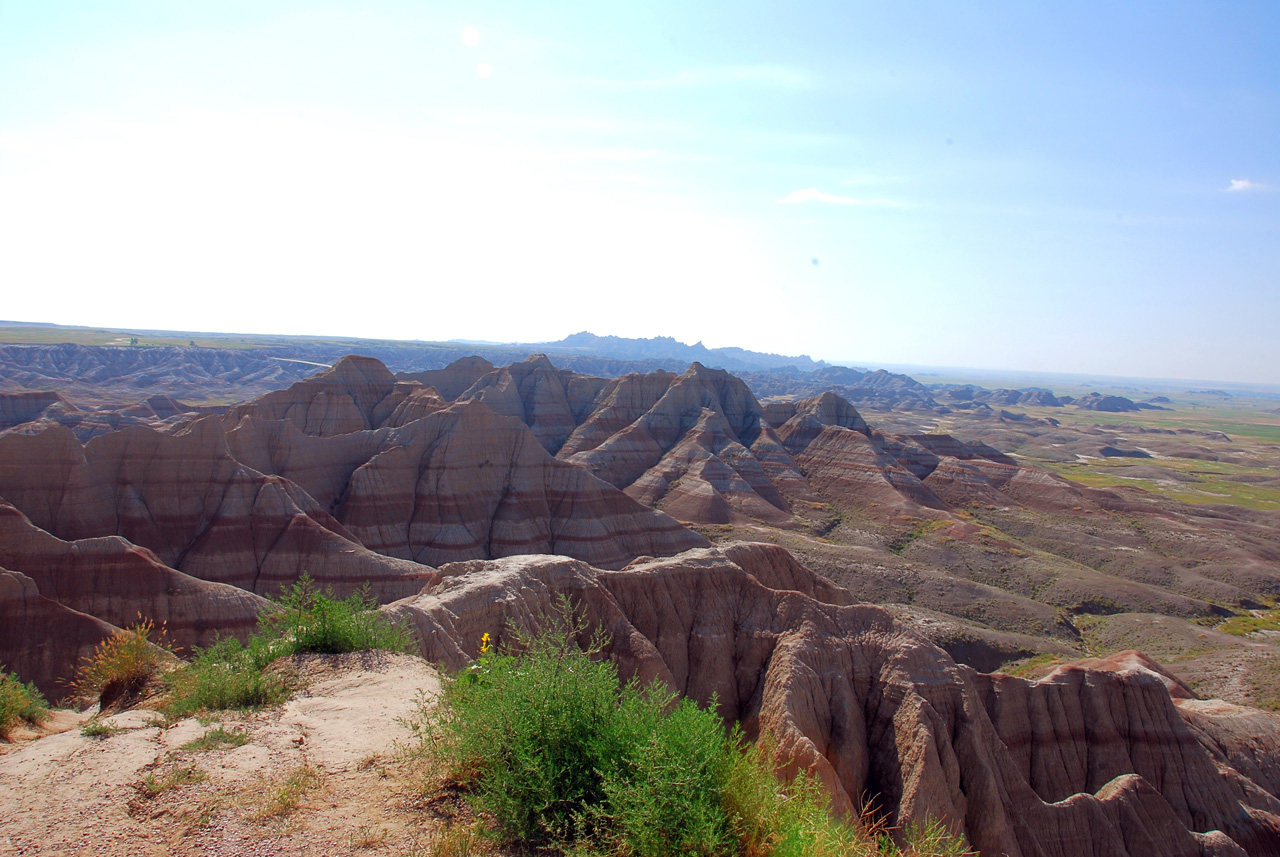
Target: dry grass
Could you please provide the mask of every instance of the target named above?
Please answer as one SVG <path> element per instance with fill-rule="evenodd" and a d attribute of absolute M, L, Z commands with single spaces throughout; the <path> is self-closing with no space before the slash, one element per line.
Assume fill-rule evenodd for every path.
<path fill-rule="evenodd" d="M 147 775 L 143 778 L 141 785 L 145 794 L 150 797 L 155 797 L 177 788 L 202 782 L 208 779 L 208 775 L 193 764 L 188 766 L 170 768 L 158 774 L 154 772 Z"/>
<path fill-rule="evenodd" d="M 104 708 L 116 701 L 136 696 L 149 681 L 158 674 L 162 666 L 173 659 L 164 625 L 157 632 L 154 623 L 140 617 L 137 624 L 100 642 L 92 654 L 82 659 L 72 683 L 75 693 L 87 699 L 96 699 Z"/>
<path fill-rule="evenodd" d="M 323 783 L 323 775 L 319 770 L 308 765 L 303 765 L 295 769 L 279 780 L 269 781 L 265 785 L 266 801 L 254 816 L 257 821 L 287 816 L 299 807 L 308 792 L 319 788 Z"/>

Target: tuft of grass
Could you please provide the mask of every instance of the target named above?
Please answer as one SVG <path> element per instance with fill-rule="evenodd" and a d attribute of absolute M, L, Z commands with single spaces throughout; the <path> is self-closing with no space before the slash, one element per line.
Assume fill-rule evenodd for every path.
<path fill-rule="evenodd" d="M 598 631 L 592 635 L 564 600 L 557 615 L 544 618 L 544 631 L 536 636 L 513 631 L 511 648 L 491 651 L 485 634 L 478 662 L 447 680 L 434 710 L 423 701 L 414 726 L 428 760 L 461 788 L 481 817 L 491 819 L 498 840 L 579 855 L 750 857 L 873 855 L 882 850 L 876 839 L 856 825 L 831 817 L 826 793 L 815 779 L 803 774 L 788 783 L 777 779 L 774 746 L 769 740 L 751 745 L 736 728 L 728 731 L 712 707 L 704 709 L 659 684 L 621 683 L 614 665 L 601 657 L 607 641 Z M 943 840 L 961 850 L 964 843 L 946 835 Z M 460 849 L 433 853 L 471 853 Z"/>
<path fill-rule="evenodd" d="M 377 847 L 385 843 L 389 837 L 389 831 L 385 828 L 376 827 L 370 823 L 360 825 L 348 835 L 348 846 L 353 850 L 369 849 Z"/>
<path fill-rule="evenodd" d="M 266 792 L 266 801 L 256 815 L 258 819 L 278 818 L 290 814 L 299 807 L 307 792 L 319 787 L 323 781 L 320 771 L 310 766 L 304 765 L 295 769 L 282 779 L 269 783 Z"/>
<path fill-rule="evenodd" d="M 933 820 L 926 824 L 908 824 L 902 831 L 903 844 L 899 848 L 887 834 L 880 834 L 880 853 L 886 857 L 968 857 L 973 853 L 965 848 L 962 841 L 957 838 L 940 822 Z"/>
<path fill-rule="evenodd" d="M 248 742 L 249 736 L 247 730 L 228 730 L 219 725 L 198 738 L 184 744 L 178 749 L 188 752 L 201 752 L 242 746 Z"/>
<path fill-rule="evenodd" d="M 755 744 L 742 742 L 725 785 L 723 800 L 738 847 L 737 852 L 745 857 L 834 857 L 846 855 L 867 855 L 875 853 L 874 840 L 861 828 L 835 819 L 829 814 L 828 800 L 817 778 L 802 772 L 789 783 L 779 780 L 774 773 L 776 750 L 774 743 L 766 736 Z"/>
<path fill-rule="evenodd" d="M 0 739 L 7 739 L 12 731 L 23 722 L 38 726 L 49 717 L 48 705 L 43 696 L 32 683 L 24 683 L 14 674 L 0 671 Z"/>
<path fill-rule="evenodd" d="M 83 657 L 71 685 L 76 693 L 86 698 L 98 700 L 102 705 L 137 694 L 149 680 L 158 674 L 161 668 L 172 657 L 163 624 L 157 633 L 153 621 L 140 618 L 137 624 L 102 641 L 89 656 Z M 150 638 L 156 632 L 156 640 Z"/>
<path fill-rule="evenodd" d="M 208 774 L 194 765 L 171 768 L 159 774 L 151 773 L 145 776 L 142 781 L 142 789 L 148 797 L 156 797 L 164 793 L 177 788 L 202 782 L 208 779 Z"/>
<path fill-rule="evenodd" d="M 123 730 L 118 726 L 106 724 L 100 721 L 94 720 L 84 723 L 80 728 L 80 732 L 83 736 L 93 738 L 105 738 L 116 734 Z"/>
<path fill-rule="evenodd" d="M 493 843 L 473 825 L 454 824 L 445 828 L 438 838 L 433 839 L 420 853 L 424 857 L 477 857 L 494 853 Z"/>
<path fill-rule="evenodd" d="M 167 678 L 172 693 L 164 711 L 171 718 L 179 718 L 209 710 L 248 710 L 283 702 L 290 692 L 287 681 L 277 673 L 266 672 L 265 668 L 274 657 L 265 639 L 255 636 L 247 647 L 234 638 L 226 638 L 205 649 L 198 649 L 190 663 L 171 673 Z"/>

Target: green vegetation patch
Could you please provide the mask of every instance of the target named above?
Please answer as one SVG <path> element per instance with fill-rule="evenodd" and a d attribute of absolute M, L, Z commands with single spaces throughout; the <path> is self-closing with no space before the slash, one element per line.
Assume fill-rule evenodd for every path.
<path fill-rule="evenodd" d="M 182 745 L 179 749 L 186 752 L 202 752 L 243 746 L 250 739 L 247 730 L 228 730 L 222 725 L 208 731 L 199 738 Z"/>
<path fill-rule="evenodd" d="M 1216 630 L 1238 636 L 1248 636 L 1258 632 L 1267 631 L 1280 632 L 1280 608 L 1262 611 L 1252 611 L 1246 614 L 1232 617 L 1218 626 Z"/>
<path fill-rule="evenodd" d="M 230 637 L 198 651 L 190 662 L 167 676 L 171 694 L 164 713 L 170 717 L 181 717 L 208 710 L 251 709 L 282 702 L 292 690 L 285 677 L 266 668 L 276 659 L 304 652 L 340 653 L 378 649 L 403 652 L 415 651 L 416 643 L 407 628 L 392 624 L 380 611 L 366 589 L 341 600 L 318 590 L 306 574 L 295 585 L 283 589 L 274 609 L 266 612 L 259 618 L 259 629 L 246 644 Z"/>
<path fill-rule="evenodd" d="M 44 722 L 49 716 L 48 703 L 32 683 L 24 683 L 14 674 L 0 671 L 0 739 L 7 739 L 13 730 L 24 722 L 34 726 Z"/>
<path fill-rule="evenodd" d="M 535 636 L 512 632 L 513 645 L 495 650 L 484 635 L 479 661 L 446 681 L 438 705 L 424 700 L 415 727 L 425 752 L 492 825 L 490 835 L 525 848 L 551 848 L 578 855 L 633 855 L 637 857 L 673 857 L 677 855 L 865 855 L 898 852 L 886 837 L 883 841 L 859 826 L 832 819 L 821 784 L 804 774 L 785 784 L 775 777 L 773 748 L 767 741 L 751 745 L 737 729 L 726 730 L 717 714 L 677 695 L 657 682 L 644 688 L 634 681 L 622 683 L 613 664 L 600 658 L 607 640 L 598 632 L 592 636 L 564 601 L 558 614 L 544 620 L 545 633 Z M 961 854 L 963 845 L 934 825 L 911 834 L 920 842 L 933 841 L 934 851 L 909 853 Z"/>
<path fill-rule="evenodd" d="M 1035 678 L 1047 673 L 1066 659 L 1063 655 L 1052 653 L 1042 653 L 1029 658 L 1013 660 L 1002 665 L 999 671 L 1006 674 L 1023 678 Z"/>
<path fill-rule="evenodd" d="M 1124 475 L 1133 465 L 1131 460 L 1112 459 L 1068 463 L 1037 461 L 1038 465 L 1074 482 L 1094 488 L 1136 487 L 1160 496 L 1190 504 L 1226 504 L 1266 511 L 1280 509 L 1280 486 L 1236 481 L 1226 477 L 1242 475 L 1276 476 L 1276 471 L 1263 468 L 1238 466 L 1224 463 L 1177 459 L 1143 459 L 1143 467 L 1167 470 L 1171 475 L 1168 481 L 1144 477 L 1135 477 Z"/>
<path fill-rule="evenodd" d="M 121 727 L 104 723 L 96 720 L 92 720 L 83 724 L 80 728 L 80 732 L 83 736 L 91 738 L 105 738 L 110 737 L 122 731 Z"/>
<path fill-rule="evenodd" d="M 947 526 L 950 522 L 943 520 L 922 520 L 910 519 L 911 526 L 907 529 L 898 533 L 891 538 L 887 544 L 888 550 L 897 555 L 901 555 L 916 541 L 923 538 L 935 530 Z"/>

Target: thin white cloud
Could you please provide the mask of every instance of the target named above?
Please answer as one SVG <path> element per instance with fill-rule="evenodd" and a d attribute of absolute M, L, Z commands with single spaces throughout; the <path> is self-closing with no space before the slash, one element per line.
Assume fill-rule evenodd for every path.
<path fill-rule="evenodd" d="M 844 196 L 823 192 L 815 188 L 808 188 L 793 191 L 785 197 L 777 201 L 782 203 L 818 202 L 832 204 L 857 206 L 896 205 L 893 201 L 881 198 L 863 199 Z"/>
<path fill-rule="evenodd" d="M 753 65 L 749 66 L 726 66 L 686 70 L 667 77 L 636 81 L 614 80 L 592 80 L 593 85 L 611 88 L 642 89 L 695 86 L 747 85 L 770 89 L 789 90 L 807 89 L 814 85 L 814 79 L 807 71 L 776 65 Z"/>
<path fill-rule="evenodd" d="M 906 177 L 898 176 L 865 176 L 842 181 L 841 183 L 845 185 L 869 185 L 889 183 L 904 181 Z"/>
<path fill-rule="evenodd" d="M 1227 191 L 1229 192 L 1238 192 L 1263 189 L 1264 185 L 1245 178 L 1243 179 L 1231 179 Z"/>

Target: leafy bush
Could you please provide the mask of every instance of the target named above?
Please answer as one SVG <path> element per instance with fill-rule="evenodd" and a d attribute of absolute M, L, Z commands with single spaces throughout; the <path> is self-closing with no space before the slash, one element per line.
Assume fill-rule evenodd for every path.
<path fill-rule="evenodd" d="M 651 857 L 687 854 L 730 854 L 730 819 L 722 802 L 727 779 L 734 762 L 733 752 L 718 716 L 687 699 L 670 708 L 674 695 L 655 687 L 647 697 L 629 694 L 634 702 L 618 707 L 624 734 L 649 725 L 648 734 L 639 734 L 605 778 L 605 794 L 618 839 L 630 853 Z M 634 704 L 639 710 L 626 713 Z"/>
<path fill-rule="evenodd" d="M 520 656 L 485 652 L 476 666 L 445 685 L 443 702 L 427 718 L 427 728 L 438 743 L 442 758 L 460 781 L 475 787 L 476 806 L 493 815 L 504 837 L 540 844 L 571 840 L 588 821 L 585 808 L 602 804 L 605 798 L 603 771 L 614 768 L 625 750 L 617 745 L 623 734 L 618 722 L 618 678 L 612 664 L 591 660 L 601 641 L 594 639 L 584 652 L 572 639 L 577 628 L 561 622 L 546 635 L 520 640 L 525 650 Z"/>
<path fill-rule="evenodd" d="M 274 659 L 303 652 L 338 653 L 376 649 L 412 652 L 415 643 L 407 629 L 393 624 L 380 613 L 367 588 L 341 600 L 317 590 L 308 574 L 292 586 L 283 588 L 274 608 L 259 617 L 259 630 L 244 644 L 233 638 L 224 639 L 207 648 L 197 650 L 191 662 L 168 676 L 172 694 L 165 712 L 171 717 L 182 717 L 202 710 L 249 709 L 275 704 L 287 698 L 291 688 L 284 677 L 266 669 Z"/>
<path fill-rule="evenodd" d="M 47 702 L 33 684 L 22 682 L 16 675 L 6 672 L 0 672 L 0 738 L 7 739 L 12 730 L 24 721 L 33 725 L 41 723 L 49 716 Z"/>
<path fill-rule="evenodd" d="M 876 853 L 872 840 L 863 829 L 833 818 L 829 811 L 829 800 L 817 779 L 803 772 L 788 784 L 775 777 L 773 769 L 776 750 L 773 742 L 766 736 L 756 744 L 742 743 L 729 774 L 722 798 L 742 855 L 746 857 L 830 857 Z"/>
<path fill-rule="evenodd" d="M 659 685 L 621 684 L 614 665 L 599 658 L 606 641 L 597 633 L 582 647 L 577 641 L 587 636 L 584 623 L 562 602 L 559 615 L 548 618 L 545 632 L 534 637 L 517 633 L 510 651 L 490 651 L 486 633 L 478 662 L 446 682 L 437 706 L 422 700 L 417 730 L 426 752 L 466 789 L 475 808 L 492 819 L 499 837 L 528 846 L 559 848 L 578 855 L 609 854 L 648 857 L 689 854 L 711 857 L 815 857 L 876 854 L 887 847 L 857 826 L 831 818 L 826 794 L 814 778 L 803 775 L 786 784 L 775 776 L 773 744 L 745 742 L 739 730 L 726 731 L 717 715 Z M 928 832 L 959 848 L 940 827 Z"/>
<path fill-rule="evenodd" d="M 72 683 L 73 689 L 84 698 L 97 699 L 104 707 L 121 698 L 134 695 L 153 677 L 157 675 L 162 665 L 172 658 L 163 624 L 154 641 L 150 638 L 155 631 L 154 623 L 139 616 L 140 622 L 100 642 L 92 654 L 82 659 Z"/>

